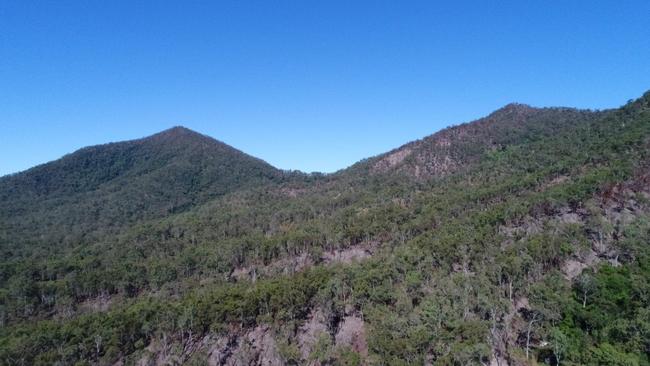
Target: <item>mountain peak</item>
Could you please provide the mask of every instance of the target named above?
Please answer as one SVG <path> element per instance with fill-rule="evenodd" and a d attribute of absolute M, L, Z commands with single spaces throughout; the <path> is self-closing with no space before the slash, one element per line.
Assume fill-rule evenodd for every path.
<path fill-rule="evenodd" d="M 512 102 L 513 103 L 509 103 L 502 107 L 491 113 L 491 115 L 499 114 L 514 113 L 520 113 L 529 112 L 535 110 L 535 108 L 527 104 Z"/>
<path fill-rule="evenodd" d="M 523 103 L 509 103 L 485 117 L 441 130 L 421 140 L 415 141 L 370 160 L 370 171 L 374 173 L 397 172 L 420 179 L 422 178 L 441 177 L 459 171 L 478 161 L 488 152 L 509 145 L 516 145 L 525 142 L 532 136 L 546 136 L 579 123 L 586 123 L 599 115 L 568 108 L 537 108 Z"/>
<path fill-rule="evenodd" d="M 222 145 L 223 143 L 213 138 L 190 129 L 183 126 L 175 126 L 144 138 L 144 141 L 155 142 L 160 142 L 176 144 L 178 143 L 185 144 L 206 143 Z"/>
<path fill-rule="evenodd" d="M 162 131 L 161 133 L 167 133 L 171 134 L 176 133 L 174 134 L 185 133 L 198 133 L 186 127 L 179 125 L 178 125 Z"/>
<path fill-rule="evenodd" d="M 170 128 L 153 135 L 154 136 L 160 135 L 163 136 L 197 136 L 205 136 L 195 131 L 183 126 L 177 125 L 179 126 L 174 126 Z"/>
<path fill-rule="evenodd" d="M 65 197 L 71 202 L 92 192 L 91 204 L 85 207 L 102 207 L 94 216 L 85 214 L 84 208 L 79 210 L 73 221 L 91 230 L 100 220 L 107 220 L 118 226 L 131 220 L 163 216 L 172 212 L 178 212 L 231 192 L 272 184 L 282 173 L 264 161 L 246 154 L 220 141 L 181 126 L 171 128 L 141 139 L 110 143 L 82 148 L 57 160 L 38 166 L 0 181 L 0 203 L 9 198 L 27 200 L 37 205 L 45 205 L 44 201 L 57 202 Z M 45 206 L 53 210 L 56 206 Z"/>

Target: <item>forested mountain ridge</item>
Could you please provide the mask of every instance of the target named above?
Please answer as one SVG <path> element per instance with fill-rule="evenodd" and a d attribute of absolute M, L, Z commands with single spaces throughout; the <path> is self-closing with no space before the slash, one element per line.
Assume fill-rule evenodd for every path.
<path fill-rule="evenodd" d="M 15 199 L 16 195 L 27 194 L 42 197 L 59 194 L 74 194 L 95 190 L 101 185 L 120 178 L 127 178 L 131 179 L 154 172 L 158 169 L 165 168 L 172 164 L 188 163 L 197 164 L 201 167 L 213 163 L 218 159 L 227 160 L 234 160 L 233 165 L 251 165 L 251 168 L 267 175 L 278 174 L 277 169 L 258 159 L 249 156 L 223 143 L 185 128 L 177 126 L 145 138 L 123 142 L 113 143 L 83 148 L 60 159 L 10 176 L 2 177 L 4 200 L 10 195 Z M 199 171 L 203 174 L 216 173 L 211 171 L 205 172 Z M 202 159 L 212 159 L 208 162 L 203 162 Z M 5 187 L 13 182 L 13 187 L 7 187 Z M 10 188 L 14 191 L 6 192 Z"/>
<path fill-rule="evenodd" d="M 556 134 L 562 130 L 574 128 L 600 117 L 605 113 L 571 108 L 536 108 L 523 104 L 511 103 L 483 118 L 467 123 L 450 127 L 419 140 L 407 144 L 389 152 L 356 164 L 350 170 L 357 172 L 365 170 L 373 174 L 393 173 L 418 179 L 438 178 L 465 169 L 477 161 L 487 151 L 501 150 L 508 146 L 546 137 Z"/>
<path fill-rule="evenodd" d="M 282 180 L 287 174 L 258 159 L 245 154 L 221 142 L 182 127 L 175 127 L 146 138 L 83 148 L 58 160 L 12 175 L 0 178 L 0 216 L 9 228 L 4 232 L 12 240 L 18 242 L 27 238 L 37 240 L 44 235 L 49 243 L 78 241 L 91 234 L 100 237 L 141 220 L 156 218 L 183 211 L 198 204 L 239 189 Z"/>
<path fill-rule="evenodd" d="M 479 121 L 447 129 L 329 176 L 271 172 L 262 179 L 222 185 L 219 179 L 177 196 L 199 197 L 180 209 L 126 219 L 113 230 L 104 230 L 92 220 L 78 228 L 79 235 L 61 240 L 56 229 L 29 212 L 30 197 L 2 191 L 3 203 L 9 203 L 14 211 L 0 211 L 0 242 L 4 260 L 0 264 L 0 364 L 191 364 L 231 365 L 328 364 L 533 365 L 538 364 L 649 365 L 650 221 L 650 93 L 620 108 L 601 112 L 510 105 Z M 58 210 L 64 227 L 71 216 Z M 184 167 L 190 153 L 172 165 Z M 20 221 L 8 217 L 25 208 Z M 171 183 L 187 175 L 171 175 Z M 171 139 L 165 132 L 155 138 Z"/>

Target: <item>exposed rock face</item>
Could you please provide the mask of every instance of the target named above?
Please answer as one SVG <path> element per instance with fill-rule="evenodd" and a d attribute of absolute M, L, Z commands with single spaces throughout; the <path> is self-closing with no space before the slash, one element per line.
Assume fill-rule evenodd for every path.
<path fill-rule="evenodd" d="M 568 119 L 572 121 L 584 121 L 586 116 L 581 111 L 565 108 L 535 108 L 522 104 L 512 103 L 494 112 L 488 116 L 472 122 L 450 127 L 417 141 L 412 142 L 375 158 L 370 161 L 370 172 L 375 174 L 380 173 L 394 172 L 420 179 L 425 179 L 433 177 L 442 177 L 458 171 L 477 160 L 485 152 L 498 150 L 514 142 L 518 141 L 518 137 L 525 135 L 530 128 L 548 128 L 553 131 L 553 126 L 559 128 L 563 126 L 562 121 Z M 503 134 L 504 130 L 509 130 L 510 134 Z"/>
<path fill-rule="evenodd" d="M 236 347 L 236 338 L 230 338 L 225 336 L 223 337 L 219 337 L 212 345 L 208 352 L 208 365 L 223 365 L 228 359 L 232 354 L 232 349 Z"/>
<path fill-rule="evenodd" d="M 208 360 L 208 365 L 213 366 L 245 366 L 249 365 L 268 366 L 282 365 L 283 361 L 279 354 L 276 342 L 271 331 L 268 326 L 260 325 L 248 331 L 242 337 L 226 337 L 218 338 L 209 351 Z"/>
<path fill-rule="evenodd" d="M 599 262 L 598 254 L 594 250 L 590 249 L 578 257 L 569 259 L 562 265 L 561 270 L 565 277 L 569 280 L 573 280 L 581 274 L 583 270 L 592 266 Z"/>
<path fill-rule="evenodd" d="M 301 253 L 294 256 L 278 259 L 268 264 L 254 264 L 247 266 L 234 268 L 229 277 L 238 281 L 245 280 L 255 281 L 259 277 L 268 277 L 281 274 L 291 274 L 299 272 L 318 264 L 306 253 Z M 366 259 L 372 256 L 374 251 L 379 246 L 379 242 L 369 242 L 346 248 L 330 250 L 323 252 L 319 259 L 317 259 L 318 263 L 329 264 L 334 264 L 339 263 L 348 264 Z"/>
<path fill-rule="evenodd" d="M 276 260 L 266 265 L 262 264 L 258 265 L 253 264 L 248 266 L 235 268 L 229 277 L 239 280 L 249 280 L 254 282 L 259 277 L 267 277 L 282 274 L 292 274 L 301 271 L 314 265 L 314 261 L 309 257 L 307 253 L 301 253 L 301 254 L 294 256 Z"/>
<path fill-rule="evenodd" d="M 315 346 L 325 338 L 328 340 L 328 351 L 327 355 L 321 355 L 330 361 L 335 360 L 331 357 L 336 357 L 337 352 L 342 349 L 348 349 L 357 353 L 364 359 L 368 356 L 368 349 L 365 324 L 363 318 L 352 309 L 346 309 L 346 315 L 336 324 L 329 324 L 325 313 L 319 308 L 314 308 L 305 322 L 299 329 L 297 333 L 297 341 L 304 364 L 315 365 L 321 365 L 320 361 L 311 359 L 316 348 Z"/>
<path fill-rule="evenodd" d="M 302 359 L 307 361 L 315 345 L 318 342 L 319 338 L 325 336 L 330 337 L 328 330 L 326 318 L 321 309 L 317 308 L 313 309 L 307 320 L 300 328 L 298 332 L 297 339 Z"/>
<path fill-rule="evenodd" d="M 406 148 L 400 149 L 388 154 L 387 156 L 380 160 L 376 162 L 373 168 L 378 171 L 384 171 L 395 166 L 403 161 L 407 157 L 412 153 L 412 149 L 407 147 Z"/>
<path fill-rule="evenodd" d="M 347 264 L 369 258 L 372 254 L 370 250 L 366 248 L 360 246 L 358 247 L 351 247 L 346 249 L 329 251 L 325 252 L 322 256 L 322 260 L 326 263 L 336 263 L 338 262 L 342 263 Z"/>
<path fill-rule="evenodd" d="M 349 346 L 356 352 L 365 358 L 368 354 L 368 347 L 366 337 L 365 324 L 362 318 L 357 315 L 349 315 L 344 318 L 335 337 L 337 347 L 338 346 Z"/>

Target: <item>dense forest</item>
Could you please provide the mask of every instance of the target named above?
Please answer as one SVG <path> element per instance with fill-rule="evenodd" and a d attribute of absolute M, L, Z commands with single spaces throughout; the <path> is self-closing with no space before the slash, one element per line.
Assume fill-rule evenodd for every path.
<path fill-rule="evenodd" d="M 508 105 L 484 118 L 447 129 L 332 174 L 307 174 L 279 169 L 208 137 L 179 126 L 143 139 L 89 147 L 27 171 L 0 178 L 0 365 L 19 365 L 622 365 L 650 365 L 650 92 L 618 109 L 600 111 Z"/>

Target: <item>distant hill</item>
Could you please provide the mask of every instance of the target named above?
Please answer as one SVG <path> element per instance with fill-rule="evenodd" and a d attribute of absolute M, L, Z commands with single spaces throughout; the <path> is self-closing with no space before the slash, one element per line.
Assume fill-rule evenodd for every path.
<path fill-rule="evenodd" d="M 33 237 L 44 234 L 51 243 L 60 240 L 76 240 L 99 231 L 110 230 L 139 220 L 156 218 L 183 211 L 193 206 L 236 190 L 281 181 L 284 173 L 261 160 L 250 156 L 221 142 L 183 127 L 175 127 L 145 138 L 83 148 L 60 159 L 16 174 L 0 178 L 0 215 L 10 227 L 11 236 Z"/>
<path fill-rule="evenodd" d="M 350 170 L 356 172 L 364 171 L 373 174 L 393 173 L 422 180 L 432 178 L 439 178 L 462 170 L 466 170 L 488 152 L 506 149 L 510 145 L 521 144 L 550 137 L 563 131 L 581 126 L 603 116 L 606 112 L 598 112 L 568 108 L 536 108 L 522 104 L 512 103 L 478 120 L 450 127 L 419 140 L 411 142 L 394 150 L 366 160 L 355 165 Z"/>

